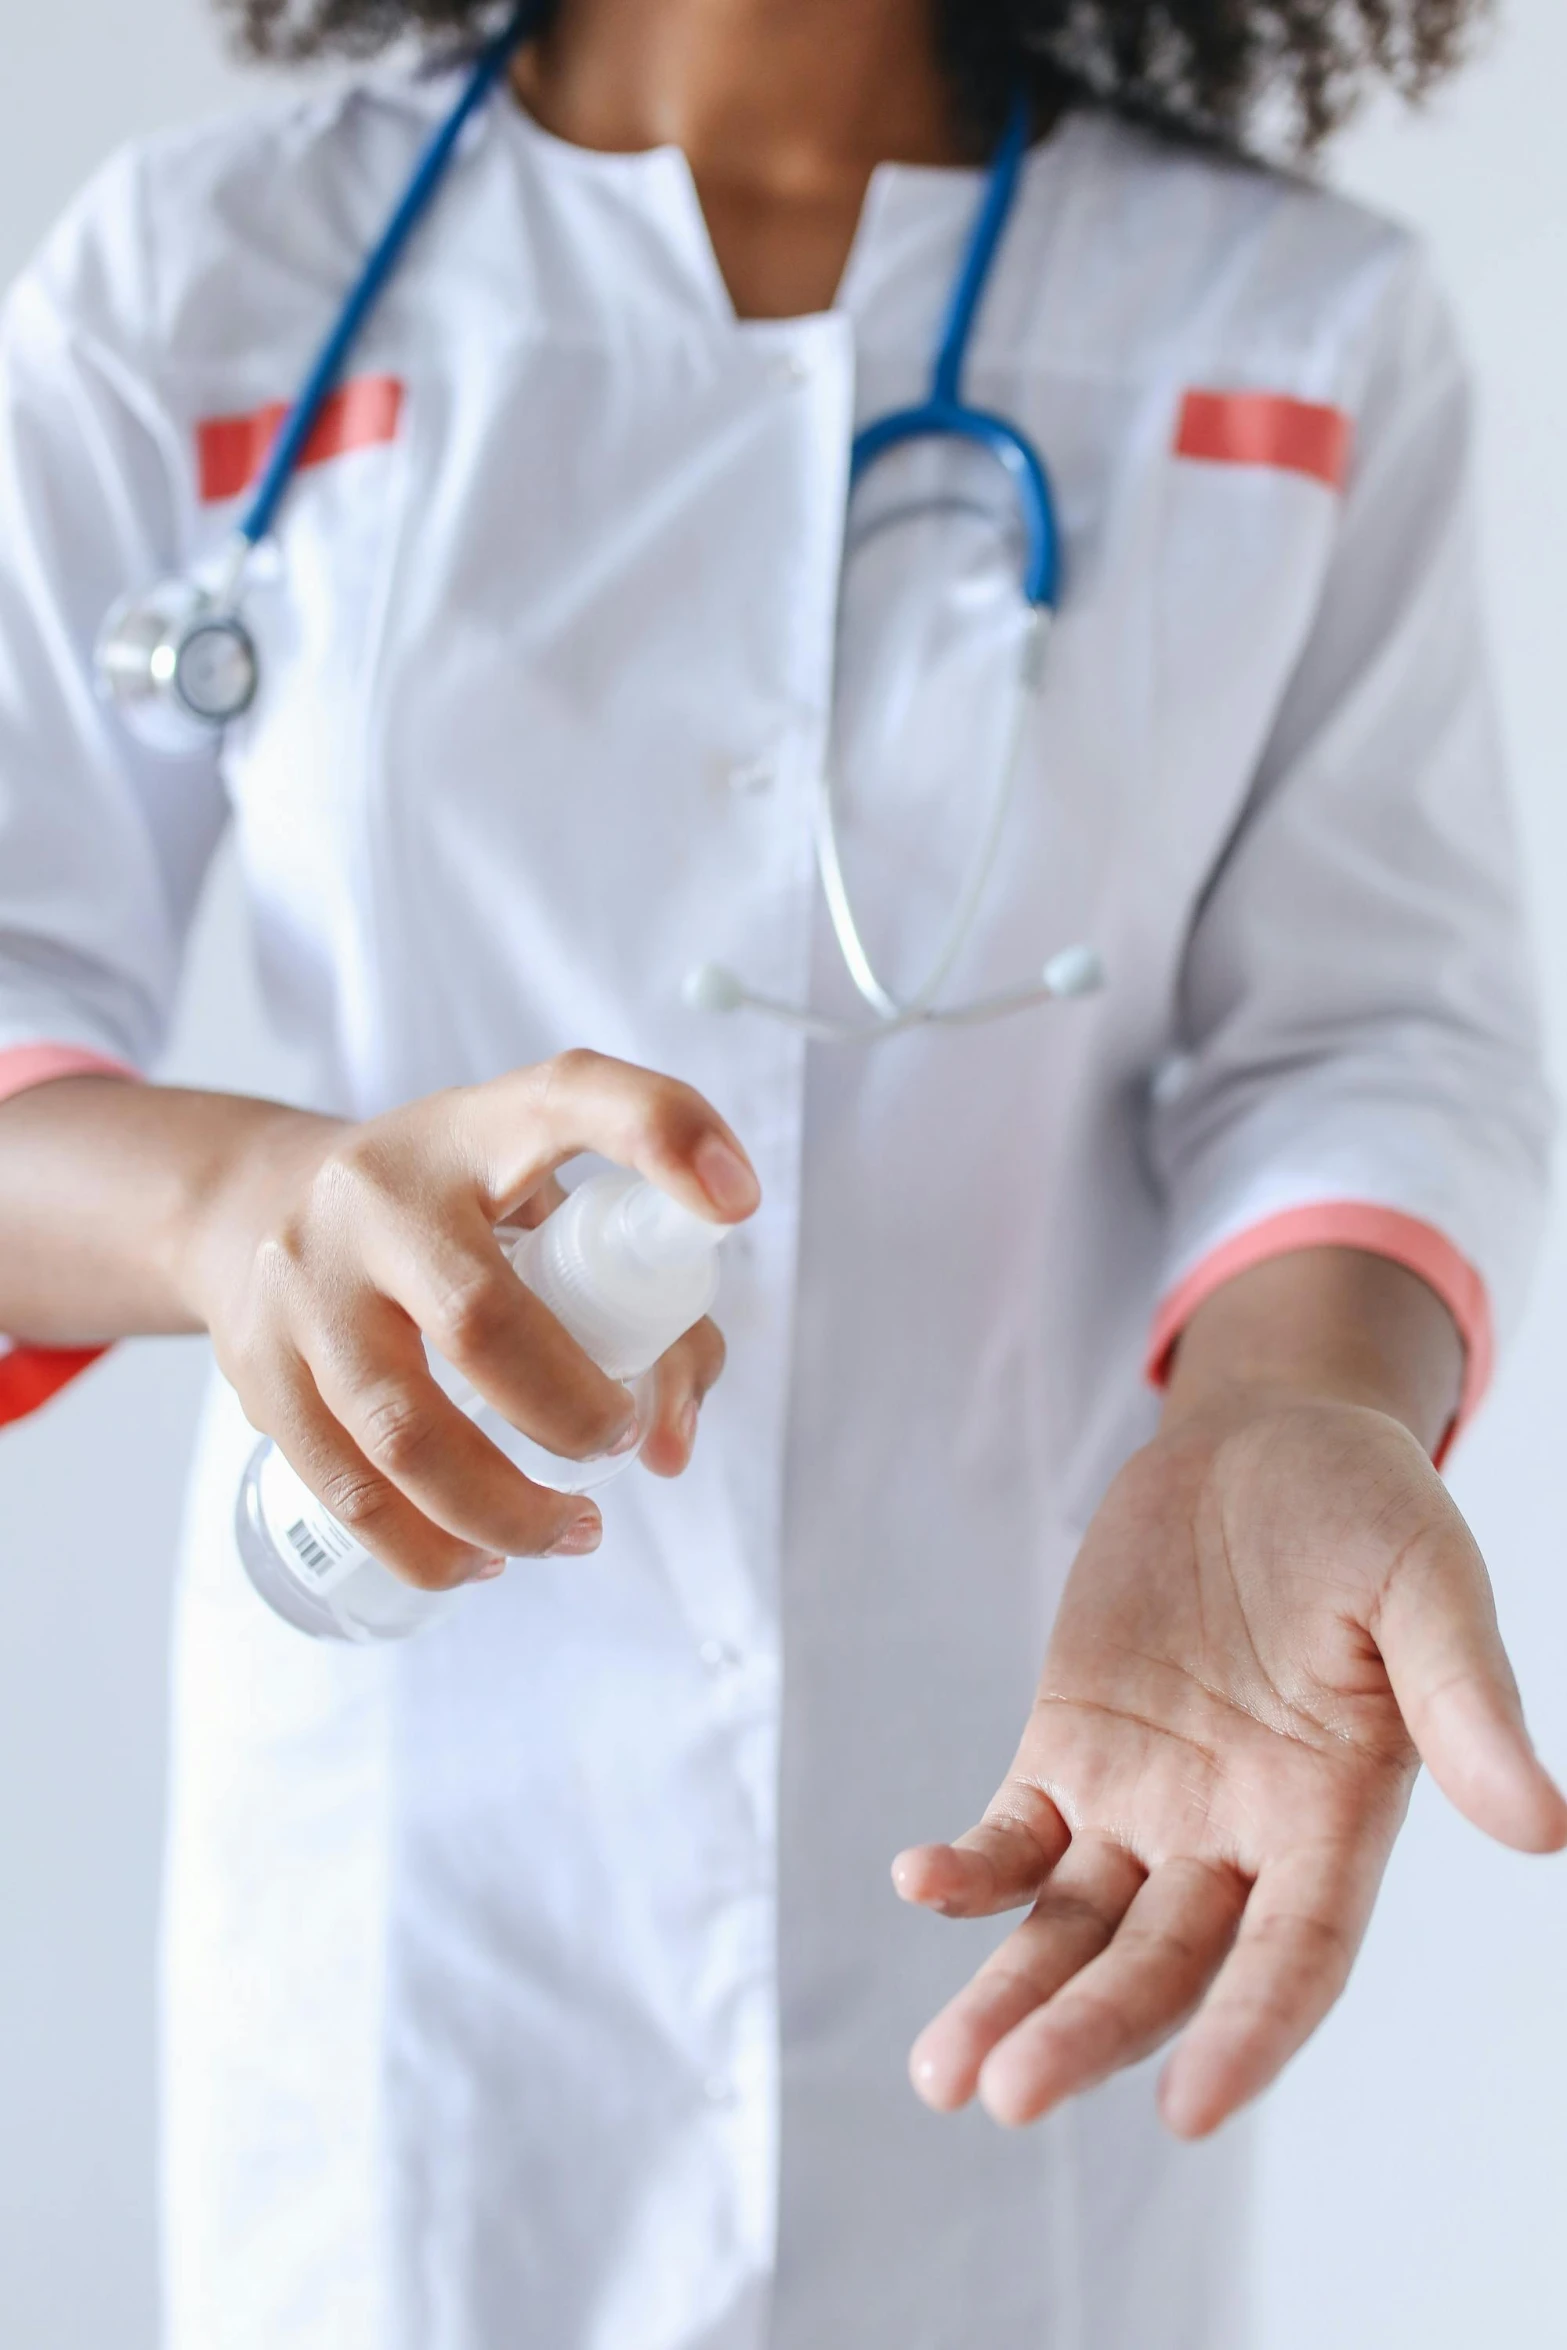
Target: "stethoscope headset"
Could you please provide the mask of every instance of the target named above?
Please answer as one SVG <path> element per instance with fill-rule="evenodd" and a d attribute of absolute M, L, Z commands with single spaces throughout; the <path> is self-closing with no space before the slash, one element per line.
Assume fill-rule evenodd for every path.
<path fill-rule="evenodd" d="M 870 1043 L 918 1027 L 971 1027 L 1044 1003 L 1088 995 L 1103 985 L 1101 958 L 1085 944 L 1065 947 L 1028 983 L 961 1004 L 936 1001 L 973 931 L 1001 852 L 1059 594 L 1059 537 L 1049 476 L 1037 450 L 1018 426 L 965 401 L 962 381 L 974 325 L 1017 194 L 1028 143 L 1030 108 L 1020 93 L 1010 111 L 946 312 L 929 389 L 921 401 L 863 426 L 851 446 L 850 495 L 883 458 L 920 440 L 958 441 L 979 449 L 1002 467 L 1009 479 L 1023 541 L 1021 588 L 1027 614 L 1003 769 L 955 907 L 921 982 L 897 994 L 877 974 L 855 914 L 843 867 L 831 761 L 824 762 L 817 788 L 813 834 L 822 887 L 839 950 L 871 1018 L 847 1021 L 757 994 L 724 965 L 702 964 L 688 975 L 683 993 L 690 1008 L 714 1013 L 750 1007 L 822 1041 Z M 188 751 L 244 715 L 255 699 L 261 674 L 257 648 L 241 607 L 246 572 L 272 524 L 318 418 L 379 296 L 443 181 L 461 133 L 545 13 L 540 0 L 525 0 L 502 30 L 481 50 L 451 110 L 430 138 L 288 412 L 210 585 L 180 576 L 118 600 L 104 622 L 94 654 L 99 687 L 137 738 L 163 752 Z"/>

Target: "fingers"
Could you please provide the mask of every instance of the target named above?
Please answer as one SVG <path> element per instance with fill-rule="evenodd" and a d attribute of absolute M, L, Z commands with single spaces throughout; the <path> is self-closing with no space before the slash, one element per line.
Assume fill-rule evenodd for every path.
<path fill-rule="evenodd" d="M 1343 1989 L 1367 1924 L 1389 1842 L 1299 1851 L 1267 1867 L 1253 1885 L 1227 1863 L 1175 1858 L 1149 1872 L 1112 1839 L 1076 1838 L 1027 1919 L 921 2035 L 911 2055 L 911 2072 L 918 2094 L 938 2110 L 953 2110 L 976 2095 L 998 2123 L 1023 2125 L 1147 2054 L 1194 2016 L 1161 2081 L 1160 2106 L 1167 2125 L 1182 2138 L 1204 2136 L 1267 2086 L 1318 2025 Z"/>
<path fill-rule="evenodd" d="M 1248 1890 L 1244 1879 L 1226 1867 L 1190 1859 L 1172 1861 L 1155 1870 L 1136 1893 L 1108 1945 L 1025 2017 L 987 2054 L 979 2073 L 980 2100 L 994 2119 L 1010 2126 L 1025 2124 L 1122 2067 L 1138 2062 L 1177 2029 L 1199 2001 L 1234 1939 Z"/>
<path fill-rule="evenodd" d="M 1131 1854 L 1108 1838 L 1079 1837 L 1041 1894 L 1031 1914 L 916 2040 L 910 2061 L 911 2078 L 923 2101 L 941 2111 L 954 2111 L 972 2098 L 987 2058 L 1030 2016 L 1107 1946 L 1144 1880 L 1144 1870 Z"/>
<path fill-rule="evenodd" d="M 532 1484 L 443 1393 L 429 1373 L 417 1332 L 397 1311 L 378 1300 L 329 1334 L 309 1360 L 320 1401 L 335 1418 L 376 1484 L 350 1497 L 355 1515 L 341 1522 L 379 1556 L 374 1534 L 393 1494 L 412 1504 L 433 1527 L 488 1556 L 536 1556 L 568 1551 L 574 1556 L 596 1547 L 602 1531 L 597 1511 L 581 1497 L 562 1495 Z"/>
<path fill-rule="evenodd" d="M 446 1225 L 416 1223 L 403 1202 L 370 1202 L 360 1226 L 362 1271 L 374 1288 L 395 1301 L 440 1356 L 463 1373 L 502 1417 L 558 1455 L 577 1461 L 611 1452 L 631 1431 L 634 1408 L 624 1386 L 600 1371 L 514 1272 L 478 1208 Z"/>
<path fill-rule="evenodd" d="M 461 1141 L 496 1222 L 526 1196 L 541 1177 L 580 1151 L 595 1151 L 654 1180 L 693 1210 L 726 1222 L 744 1219 L 759 1205 L 760 1189 L 753 1170 L 732 1131 L 700 1094 L 677 1081 L 588 1051 L 572 1051 L 454 1097 Z"/>
<path fill-rule="evenodd" d="M 1567 1847 L 1567 1800 L 1536 1757 L 1524 1722 L 1517 1686 L 1498 1630 L 1490 1581 L 1480 1554 L 1456 1510 L 1450 1509 L 1405 1550 L 1385 1588 L 1372 1627 L 1405 1724 L 1433 1778 L 1465 1817 L 1502 1843 L 1523 1851 L 1550 1852 Z"/>
<path fill-rule="evenodd" d="M 918 2094 L 937 2110 L 954 2110 L 976 2094 L 995 2120 L 1013 2126 L 1033 2121 L 1064 2100 L 1147 2055 L 1197 2011 L 1160 2084 L 1160 2105 L 1169 2128 L 1182 2137 L 1203 2136 L 1264 2088 L 1311 2034 L 1341 1992 L 1363 1936 L 1395 1824 L 1382 1837 L 1300 1850 L 1266 1867 L 1254 1885 L 1229 1864 L 1180 1856 L 1146 1872 L 1133 1855 L 1109 1838 L 1079 1835 L 1048 1879 L 1032 1912 L 915 2042 L 910 2071 Z"/>
<path fill-rule="evenodd" d="M 912 1847 L 895 1858 L 892 1874 L 896 1890 L 905 1901 L 953 1916 L 980 1917 L 1015 1908 L 1034 1898 L 1067 1849 L 1071 1834 L 1052 1800 L 1038 1787 L 1019 1779 L 1008 1779 L 980 1824 L 952 1844 Z"/>
<path fill-rule="evenodd" d="M 498 1237 L 507 1244 L 515 1241 L 521 1234 L 535 1229 L 567 1199 L 567 1190 L 552 1173 L 546 1176 L 504 1220 L 497 1228 Z"/>
<path fill-rule="evenodd" d="M 725 1343 L 711 1320 L 702 1320 L 669 1350 L 657 1366 L 654 1388 L 654 1414 L 640 1455 L 645 1465 L 662 1477 L 676 1477 L 688 1466 L 696 1437 L 701 1404 L 724 1369 Z"/>
<path fill-rule="evenodd" d="M 593 1503 L 536 1487 L 497 1449 L 432 1376 L 422 1339 L 509 1423 L 564 1459 L 596 1459 L 632 1440 L 635 1414 L 625 1388 L 599 1370 L 514 1272 L 493 1229 L 504 1220 L 530 1228 L 561 1199 L 553 1168 L 591 1148 L 642 1171 L 701 1214 L 734 1222 L 758 1205 L 757 1180 L 725 1123 L 688 1086 L 583 1052 L 492 1083 L 431 1098 L 357 1127 L 314 1128 L 305 1161 L 271 1170 L 258 1205 L 247 1196 L 234 1206 L 234 1262 L 209 1321 L 221 1362 L 304 1479 L 363 1546 L 412 1580 L 443 1588 L 486 1559 L 593 1549 L 603 1528 Z M 700 1400 L 722 1365 L 722 1342 L 707 1324 L 674 1349 L 659 1380 L 650 1461 L 668 1475 L 685 1466 Z"/>
<path fill-rule="evenodd" d="M 1206 1999 L 1165 2070 L 1159 2092 L 1160 2111 L 1171 2130 L 1185 2139 L 1204 2136 L 1266 2087 L 1308 2038 L 1342 1992 L 1368 1920 L 1384 1855 L 1354 1871 L 1342 1855 L 1301 1853 L 1266 1867 L 1252 1890 L 1238 1936 Z"/>
<path fill-rule="evenodd" d="M 492 1554 L 431 1524 L 365 1457 L 318 1396 L 303 1366 L 296 1364 L 285 1406 L 269 1415 L 275 1440 L 303 1480 L 352 1536 L 401 1577 L 425 1589 L 447 1589 L 494 1569 Z"/>
<path fill-rule="evenodd" d="M 1248 1893 L 1245 1880 L 1229 1868 L 1191 1859 L 1171 1860 L 1147 1876 L 1136 1858 L 1109 1838 L 1083 1837 L 1075 1841 L 1030 1915 L 915 2043 L 910 2071 L 920 2096 L 939 2110 L 953 2110 L 976 2094 L 994 2119 L 1009 2126 L 1024 2125 L 1123 2066 L 1137 2062 L 1172 2033 L 1197 2004 L 1232 1944 Z"/>

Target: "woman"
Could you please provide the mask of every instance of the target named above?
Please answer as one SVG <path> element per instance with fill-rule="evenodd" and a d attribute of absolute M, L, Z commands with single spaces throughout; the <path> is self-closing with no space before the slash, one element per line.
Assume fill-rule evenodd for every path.
<path fill-rule="evenodd" d="M 5 326 L 0 616 L 0 1316 L 18 1397 L 125 1333 L 209 1329 L 221 1371 L 202 1440 L 179 1606 L 166 2047 L 169 2340 L 177 2350 L 798 2350 L 1238 2343 L 1244 2138 L 1212 2134 L 1275 2075 L 1342 1986 L 1421 1757 L 1479 1828 L 1530 1851 L 1567 1842 L 1567 1808 L 1529 1749 L 1481 1563 L 1433 1468 L 1517 1306 L 1541 1201 L 1545 1114 L 1476 610 L 1464 379 L 1420 257 L 1398 230 L 1236 151 L 1269 108 L 1311 142 L 1378 73 L 1418 90 L 1455 60 L 1463 9 L 987 0 L 560 0 L 468 129 L 245 584 L 261 688 L 220 739 L 154 757 L 91 687 L 94 634 L 122 592 L 217 560 L 274 426 L 457 83 L 392 67 L 112 163 L 12 295 Z M 754 1012 L 693 1009 L 685 975 L 716 958 L 758 995 L 853 1010 L 811 867 L 817 777 L 832 751 L 849 877 L 895 994 L 930 950 L 985 814 L 1019 625 L 1006 479 L 960 448 L 908 451 L 845 532 L 852 428 L 918 396 L 994 143 L 1021 89 L 1032 146 L 976 326 L 966 389 L 1045 452 L 1063 520 L 1066 589 L 998 866 L 951 989 L 983 998 L 1085 937 L 1110 975 L 1093 1001 L 840 1050 Z M 548 1206 L 554 1169 L 583 1149 L 638 1167 L 735 1232 L 721 1302 L 730 1363 L 703 1325 L 665 1361 L 646 1463 L 597 1506 L 528 1487 L 429 1381 L 421 1330 L 515 1423 L 575 1454 L 628 1441 L 628 1405 L 508 1274 L 490 1229 Z M 385 1564 L 426 1587 L 488 1581 L 406 1647 L 312 1644 L 265 1612 L 234 1559 L 234 1499 L 259 1428 Z M 200 876 L 224 823 L 236 826 L 268 1005 L 316 1069 L 309 1109 L 127 1083 L 155 1061 Z M 324 0 L 302 18 L 247 0 L 252 46 L 295 54 L 489 30 L 466 1 Z M 1140 2061 L 1186 2024 L 1157 2092 Z"/>

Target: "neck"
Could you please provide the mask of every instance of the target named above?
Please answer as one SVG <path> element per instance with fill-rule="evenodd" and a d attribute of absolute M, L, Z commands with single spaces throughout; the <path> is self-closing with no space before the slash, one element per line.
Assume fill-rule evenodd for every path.
<path fill-rule="evenodd" d="M 552 30 L 517 61 L 518 95 L 545 127 L 577 144 L 610 151 L 636 151 L 667 144 L 684 149 L 699 179 L 784 199 L 818 200 L 862 187 L 880 160 L 940 164 L 969 160 L 954 122 L 951 98 L 936 55 L 933 0 L 563 0 Z"/>

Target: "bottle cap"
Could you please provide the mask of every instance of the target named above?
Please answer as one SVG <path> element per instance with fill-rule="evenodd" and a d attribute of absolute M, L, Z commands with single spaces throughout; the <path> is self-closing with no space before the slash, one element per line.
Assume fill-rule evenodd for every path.
<path fill-rule="evenodd" d="M 617 1168 L 584 1180 L 544 1222 L 521 1240 L 512 1258 L 521 1277 L 603 1371 L 622 1381 L 639 1377 L 710 1309 L 718 1284 L 717 1253 L 729 1228 L 696 1215 L 643 1178 Z"/>

